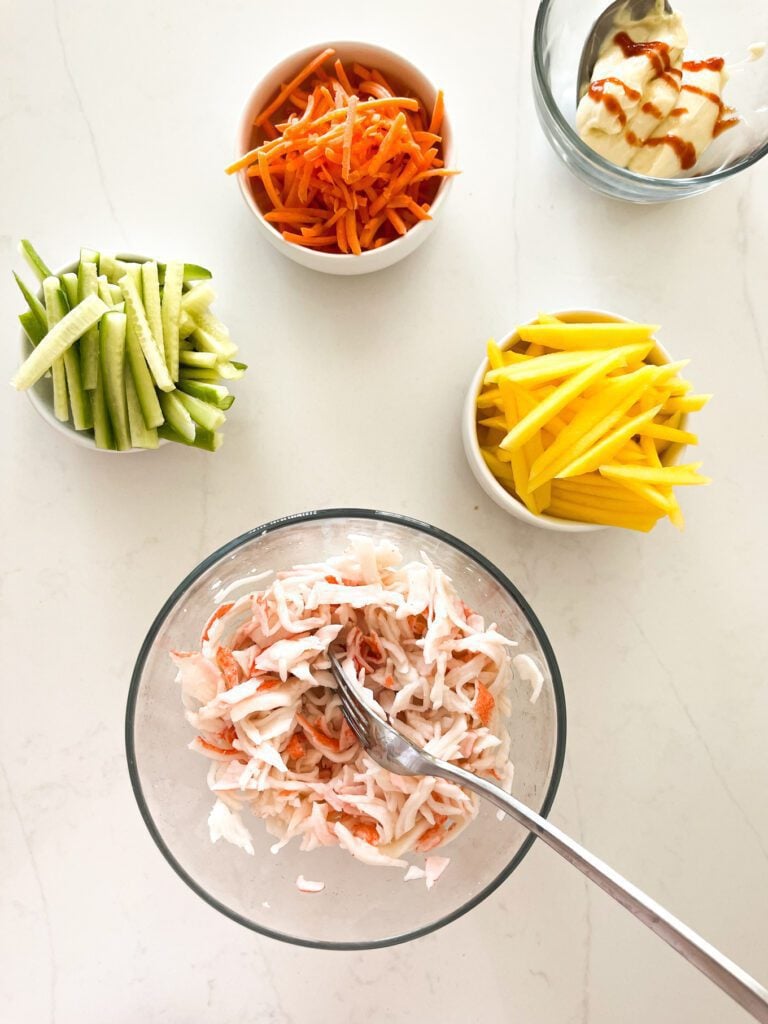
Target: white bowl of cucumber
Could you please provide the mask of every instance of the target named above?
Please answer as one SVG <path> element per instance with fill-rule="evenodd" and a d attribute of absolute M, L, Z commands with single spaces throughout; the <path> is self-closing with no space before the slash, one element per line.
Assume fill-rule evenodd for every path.
<path fill-rule="evenodd" d="M 308 268 L 337 275 L 364 274 L 393 265 L 417 249 L 431 233 L 451 187 L 454 162 L 453 135 L 440 90 L 416 66 L 390 50 L 366 42 L 342 41 L 314 45 L 288 56 L 261 79 L 250 94 L 238 125 L 235 160 L 227 173 L 237 173 L 241 192 L 265 239 L 287 257 Z M 399 183 L 408 180 L 408 157 L 398 166 L 389 158 L 375 174 L 356 168 L 354 155 L 338 192 L 346 197 L 325 223 L 329 226 L 340 219 L 340 210 L 349 207 L 341 222 L 351 217 L 355 227 L 344 227 L 340 240 L 337 227 L 327 227 L 333 236 L 321 247 L 316 237 L 301 239 L 302 210 L 310 215 L 309 224 L 319 224 L 329 208 L 313 196 L 312 177 L 302 200 L 300 188 L 277 203 L 271 177 L 269 190 L 261 182 L 262 164 L 257 161 L 256 151 L 277 132 L 271 122 L 279 123 L 291 95 L 266 119 L 271 129 L 269 136 L 259 122 L 293 83 L 310 93 L 317 69 L 337 92 L 337 104 L 344 103 L 351 140 L 377 127 L 360 121 L 369 115 L 376 121 L 393 110 L 367 110 L 393 92 L 397 98 L 405 97 L 413 106 L 405 111 L 419 120 L 406 131 L 423 127 L 424 145 L 430 147 L 414 195 L 394 189 L 396 172 Z M 394 218 L 359 212 L 378 199 Z M 377 152 L 382 151 L 390 138 L 397 138 L 397 120 Z M 365 226 L 374 220 L 383 222 L 368 239 Z M 341 150 L 329 157 L 329 167 L 340 159 Z M 275 181 L 284 182 L 283 169 L 277 168 Z M 369 69 L 372 82 L 358 81 Z M 327 175 L 327 167 L 323 166 L 318 176 Z M 411 150 L 418 148 L 409 135 Z M 281 219 L 280 212 L 287 213 L 288 220 Z M 350 105 L 349 94 L 358 98 Z M 295 120 L 294 135 L 301 123 Z"/>
<path fill-rule="evenodd" d="M 108 255 L 82 248 L 79 260 L 53 273 L 26 239 L 19 248 L 41 284 L 37 295 L 15 275 L 28 309 L 20 315 L 22 364 L 11 384 L 26 392 L 34 408 L 47 423 L 80 447 L 122 453 L 156 449 L 170 440 L 212 452 L 220 447 L 225 413 L 234 400 L 225 383 L 243 376 L 245 365 L 231 361 L 236 351 L 226 328 L 209 310 L 215 295 L 209 281 L 211 273 L 198 265 L 175 262 L 163 264 L 135 254 Z"/>

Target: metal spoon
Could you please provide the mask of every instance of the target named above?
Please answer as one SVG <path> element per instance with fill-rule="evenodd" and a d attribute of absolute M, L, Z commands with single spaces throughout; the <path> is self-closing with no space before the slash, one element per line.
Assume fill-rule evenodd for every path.
<path fill-rule="evenodd" d="M 615 30 L 617 17 L 621 12 L 625 20 L 638 21 L 642 20 L 655 12 L 659 13 L 672 14 L 672 8 L 667 0 L 615 0 L 602 13 L 594 23 L 587 37 L 582 53 L 577 76 L 577 104 L 589 86 L 594 68 L 601 50 L 610 34 Z"/>
<path fill-rule="evenodd" d="M 400 775 L 429 775 L 457 782 L 491 802 L 528 829 L 627 909 L 729 995 L 762 1024 L 768 1024 L 768 991 L 747 973 L 613 869 L 578 844 L 555 826 L 494 784 L 459 767 L 440 760 L 414 746 L 381 717 L 359 694 L 359 688 L 348 679 L 337 657 L 329 650 L 328 655 L 345 717 L 365 750 L 383 768 Z"/>

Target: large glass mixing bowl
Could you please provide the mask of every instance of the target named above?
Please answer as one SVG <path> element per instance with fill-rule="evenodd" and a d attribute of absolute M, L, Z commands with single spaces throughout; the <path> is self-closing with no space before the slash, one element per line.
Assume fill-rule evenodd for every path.
<path fill-rule="evenodd" d="M 605 160 L 580 139 L 575 127 L 578 70 L 582 48 L 594 22 L 611 0 L 541 0 L 535 24 L 533 48 L 533 89 L 537 113 L 545 133 L 556 153 L 577 177 L 596 190 L 617 198 L 642 203 L 670 201 L 701 193 L 755 163 L 768 152 L 768 54 L 755 61 L 747 61 L 749 46 L 768 40 L 768 3 L 764 0 L 687 0 L 683 3 L 672 0 L 671 7 L 682 12 L 689 42 L 685 55 L 689 58 L 724 56 L 730 75 L 723 98 L 741 117 L 738 126 L 722 133 L 704 152 L 691 170 L 677 178 L 654 178 L 632 172 Z"/>
<path fill-rule="evenodd" d="M 513 794 L 542 815 L 549 811 L 560 779 L 565 749 L 565 704 L 560 674 L 544 629 L 516 587 L 489 561 L 456 538 L 415 520 L 371 510 L 322 510 L 284 518 L 249 531 L 213 553 L 181 582 L 154 620 L 138 657 L 131 683 L 126 715 L 126 744 L 130 776 L 142 816 L 156 844 L 177 873 L 202 898 L 235 921 L 274 938 L 320 948 L 358 949 L 387 945 L 415 938 L 450 922 L 482 901 L 517 867 L 530 847 L 534 837 L 510 818 L 498 822 L 494 808 L 484 804 L 476 820 L 445 850 L 452 863 L 430 892 L 422 882 L 403 883 L 402 870 L 365 866 L 336 846 L 303 853 L 292 843 L 273 856 L 264 823 L 244 813 L 255 846 L 255 857 L 223 842 L 211 845 L 206 821 L 214 800 L 206 784 L 207 761 L 186 747 L 194 734 L 184 717 L 169 650 L 193 648 L 213 607 L 216 593 L 237 579 L 269 569 L 283 569 L 343 552 L 350 533 L 362 533 L 397 544 L 406 560 L 418 559 L 422 551 L 449 574 L 463 599 L 521 645 L 516 649 L 533 657 L 545 675 L 539 700 L 531 704 L 529 683 L 518 681 L 512 685 L 511 754 L 515 769 Z M 325 890 L 316 896 L 299 892 L 295 885 L 298 874 L 325 881 Z"/>

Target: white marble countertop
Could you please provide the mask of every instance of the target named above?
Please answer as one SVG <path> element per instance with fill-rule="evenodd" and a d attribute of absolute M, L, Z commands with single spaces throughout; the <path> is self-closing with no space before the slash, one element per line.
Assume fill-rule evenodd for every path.
<path fill-rule="evenodd" d="M 19 236 L 31 237 L 54 265 L 69 261 L 81 245 L 194 258 L 216 270 L 222 312 L 251 366 L 216 457 L 176 448 L 121 459 L 80 450 L 47 428 L 22 396 L 6 392 L 1 404 L 3 712 L 0 716 L 0 1005 L 7 1024 L 194 1021 L 302 1023 L 516 1021 L 556 1024 L 736 1024 L 747 1017 L 646 930 L 538 843 L 511 880 L 468 917 L 412 945 L 365 953 L 320 953 L 271 942 L 232 923 L 198 900 L 169 869 L 144 828 L 130 791 L 123 749 L 123 712 L 130 669 L 149 622 L 173 587 L 197 561 L 234 535 L 278 515 L 322 506 L 365 505 L 415 515 L 465 538 L 515 579 L 550 633 L 565 679 L 570 720 L 566 768 L 552 817 L 765 982 L 768 977 L 768 691 L 764 680 L 768 565 L 765 538 L 768 367 L 765 292 L 768 261 L 768 163 L 698 199 L 655 209 L 619 205 L 589 193 L 560 166 L 536 125 L 529 85 L 529 49 L 535 4 L 480 0 L 457 8 L 392 0 L 387 6 L 246 2 L 4 3 L 0 43 L 2 380 L 16 362 L 18 300 L 10 275 Z M 464 461 L 457 429 L 460 403 L 485 341 L 541 308 L 601 307 L 663 323 L 662 339 L 677 357 L 690 357 L 696 388 L 717 395 L 698 423 L 710 488 L 682 496 L 689 525 L 682 536 L 664 526 L 648 537 L 611 532 L 563 537 L 513 522 L 478 489 Z M 294 266 L 261 242 L 233 182 L 222 173 L 245 94 L 260 72 L 305 43 L 353 35 L 400 49 L 445 85 L 463 169 L 434 238 L 405 263 L 369 278 L 332 279 Z"/>

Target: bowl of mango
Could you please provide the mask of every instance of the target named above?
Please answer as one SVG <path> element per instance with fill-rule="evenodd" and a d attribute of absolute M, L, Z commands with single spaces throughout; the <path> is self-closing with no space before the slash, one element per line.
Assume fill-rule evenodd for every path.
<path fill-rule="evenodd" d="M 541 315 L 516 329 L 500 343 L 488 341 L 486 357 L 475 374 L 465 402 L 462 433 L 466 455 L 476 479 L 491 499 L 520 520 L 545 528 L 573 532 L 611 527 L 648 532 L 665 518 L 681 529 L 684 523 L 676 488 L 711 482 L 699 472 L 700 462 L 683 462 L 686 447 L 698 445 L 698 437 L 688 429 L 690 417 L 704 407 L 712 395 L 697 394 L 682 373 L 689 361 L 674 361 L 656 339 L 657 325 L 635 322 L 604 311 L 572 310 Z"/>

